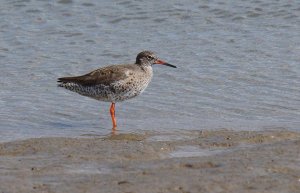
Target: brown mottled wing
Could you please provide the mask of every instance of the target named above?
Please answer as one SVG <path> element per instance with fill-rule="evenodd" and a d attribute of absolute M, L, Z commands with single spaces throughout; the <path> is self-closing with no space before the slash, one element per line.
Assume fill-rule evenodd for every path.
<path fill-rule="evenodd" d="M 128 65 L 112 65 L 114 66 L 109 66 L 98 69 L 91 72 L 87 74 L 81 76 L 71 77 L 66 77 L 58 78 L 58 82 L 66 83 L 70 82 L 79 84 L 85 86 L 90 86 L 102 84 L 103 85 L 108 85 L 112 83 L 126 78 L 131 74 L 132 74 L 132 67 Z"/>

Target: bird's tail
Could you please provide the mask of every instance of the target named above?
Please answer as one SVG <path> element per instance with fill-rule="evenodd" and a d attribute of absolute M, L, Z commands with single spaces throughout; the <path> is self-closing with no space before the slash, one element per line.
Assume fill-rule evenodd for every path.
<path fill-rule="evenodd" d="M 58 78 L 57 81 L 58 84 L 56 85 L 59 87 L 66 87 L 66 85 L 70 85 L 68 84 L 76 82 L 75 81 L 75 77 L 60 77 L 62 78 Z"/>
<path fill-rule="evenodd" d="M 60 77 L 62 78 L 58 78 L 57 81 L 59 83 L 64 83 L 75 82 L 77 79 L 77 77 Z"/>

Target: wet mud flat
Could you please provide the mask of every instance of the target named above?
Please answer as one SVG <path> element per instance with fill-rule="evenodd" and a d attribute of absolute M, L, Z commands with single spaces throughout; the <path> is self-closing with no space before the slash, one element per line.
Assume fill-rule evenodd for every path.
<path fill-rule="evenodd" d="M 125 192 L 129 193 L 154 192 L 160 193 L 169 192 L 189 193 L 206 192 L 287 192 L 300 192 L 300 133 L 281 129 L 262 131 L 236 131 L 223 129 L 212 131 L 176 131 L 169 133 L 141 132 L 137 134 L 121 134 L 106 136 L 82 136 L 75 138 L 38 138 L 2 143 L 0 145 L 0 192 L 6 193 L 19 192 L 81 192 Z"/>

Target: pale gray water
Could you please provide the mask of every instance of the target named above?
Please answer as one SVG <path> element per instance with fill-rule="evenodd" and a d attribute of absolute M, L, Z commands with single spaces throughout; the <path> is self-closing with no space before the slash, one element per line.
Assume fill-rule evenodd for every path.
<path fill-rule="evenodd" d="M 56 78 L 63 76 L 80 75 L 102 66 L 111 64 L 135 61 L 136 54 L 145 49 L 154 51 L 164 60 L 179 67 L 175 69 L 161 66 L 154 66 L 154 79 L 142 96 L 126 102 L 117 104 L 117 117 L 120 129 L 124 132 L 133 132 L 141 130 L 154 130 L 159 131 L 185 129 L 192 130 L 224 128 L 241 129 L 262 129 L 279 127 L 300 130 L 300 1 L 294 0 L 209 1 L 204 0 L 170 1 L 104 1 L 92 0 L 88 1 L 66 0 L 54 1 L 42 0 L 38 1 L 26 0 L 7 1 L 1 0 L 0 12 L 0 141 L 31 137 L 60 135 L 65 136 L 77 136 L 83 134 L 106 134 L 110 132 L 111 126 L 109 111 L 109 103 L 99 102 L 56 87 Z"/>

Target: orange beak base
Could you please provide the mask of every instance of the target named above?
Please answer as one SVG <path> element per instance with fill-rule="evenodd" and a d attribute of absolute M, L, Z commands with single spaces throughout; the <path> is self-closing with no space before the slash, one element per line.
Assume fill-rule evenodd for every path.
<path fill-rule="evenodd" d="M 177 68 L 177 67 L 171 64 L 165 62 L 161 60 L 155 60 L 157 61 L 153 64 L 158 64 L 165 65 L 170 67 Z"/>

